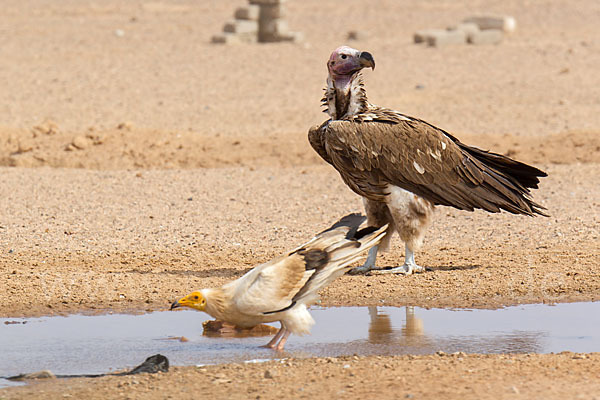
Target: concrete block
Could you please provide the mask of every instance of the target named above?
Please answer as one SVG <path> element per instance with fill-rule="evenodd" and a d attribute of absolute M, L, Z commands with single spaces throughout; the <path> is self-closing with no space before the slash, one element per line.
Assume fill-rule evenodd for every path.
<path fill-rule="evenodd" d="M 234 14 L 234 18 L 238 20 L 247 20 L 258 21 L 259 17 L 260 10 L 260 6 L 256 5 L 250 5 L 246 7 L 241 7 L 237 9 Z"/>
<path fill-rule="evenodd" d="M 476 33 L 480 31 L 479 27 L 477 24 L 473 23 L 459 23 L 459 24 L 451 26 L 450 26 L 446 29 L 449 31 L 453 31 L 457 30 L 462 31 L 467 35 L 467 40 L 470 35 L 471 35 Z"/>
<path fill-rule="evenodd" d="M 413 35 L 414 43 L 426 43 L 429 37 L 433 36 L 434 35 L 439 35 L 446 31 L 444 31 L 440 29 L 425 29 L 427 30 L 422 30 L 418 31 Z"/>
<path fill-rule="evenodd" d="M 486 30 L 482 30 L 468 36 L 467 41 L 471 44 L 478 45 L 493 44 L 497 44 L 501 42 L 504 35 L 502 30 L 496 29 L 490 29 Z"/>
<path fill-rule="evenodd" d="M 502 32 L 511 33 L 516 30 L 516 21 L 514 17 L 510 16 L 497 16 L 489 15 L 487 16 L 473 16 L 465 19 L 463 22 L 468 23 L 474 23 L 478 25 L 479 29 L 483 30 L 494 29 L 498 29 L 504 31 Z"/>
<path fill-rule="evenodd" d="M 286 20 L 282 19 L 275 19 L 273 20 L 265 21 L 263 24 L 261 20 L 259 31 L 258 38 L 260 42 L 275 42 L 280 41 L 281 36 L 285 34 L 289 33 L 288 25 Z"/>
<path fill-rule="evenodd" d="M 221 34 L 212 36 L 211 41 L 211 43 L 216 44 L 240 44 L 241 40 L 239 36 L 235 34 L 231 33 L 225 33 Z"/>
<path fill-rule="evenodd" d="M 249 34 L 245 34 L 227 33 L 215 35 L 211 38 L 211 43 L 218 44 L 232 44 L 251 43 L 255 43 L 257 40 L 257 35 L 248 33 Z"/>
<path fill-rule="evenodd" d="M 229 33 L 254 33 L 258 32 L 258 24 L 256 21 L 246 20 L 234 20 L 236 21 L 231 21 L 225 24 L 222 31 Z"/>
<path fill-rule="evenodd" d="M 302 42 L 304 39 L 302 32 L 293 32 L 289 31 L 291 32 L 286 32 L 278 34 L 278 41 L 287 41 L 297 43 Z"/>
<path fill-rule="evenodd" d="M 440 32 L 431 35 L 427 38 L 427 42 L 428 46 L 437 47 L 441 47 L 449 45 L 458 44 L 464 44 L 466 41 L 466 33 L 458 30 L 454 31 L 440 30 Z"/>
<path fill-rule="evenodd" d="M 286 16 L 287 8 L 285 4 L 266 4 L 260 6 L 260 14 L 259 21 L 268 21 L 268 20 L 284 18 Z"/>

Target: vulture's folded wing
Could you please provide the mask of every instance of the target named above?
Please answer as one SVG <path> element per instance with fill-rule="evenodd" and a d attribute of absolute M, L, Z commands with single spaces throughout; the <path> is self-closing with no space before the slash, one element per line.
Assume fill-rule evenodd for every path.
<path fill-rule="evenodd" d="M 528 187 L 537 182 L 537 176 L 545 176 L 543 172 L 503 156 L 463 145 L 450 135 L 422 121 L 402 116 L 393 121 L 377 120 L 359 122 L 342 120 L 332 121 L 322 127 L 321 138 L 330 161 L 353 190 L 368 198 L 380 201 L 387 183 L 403 188 L 435 203 L 467 210 L 478 208 L 497 213 L 501 209 L 514 213 L 531 215 L 535 213 L 542 214 L 543 207 L 533 202 L 529 197 Z M 506 159 L 512 161 L 510 174 L 503 171 L 502 166 L 508 166 Z M 522 175 L 513 175 L 518 170 Z"/>

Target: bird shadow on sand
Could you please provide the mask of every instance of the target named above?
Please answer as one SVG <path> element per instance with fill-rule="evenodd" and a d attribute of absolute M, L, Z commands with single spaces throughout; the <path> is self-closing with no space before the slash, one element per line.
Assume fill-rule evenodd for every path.
<path fill-rule="evenodd" d="M 427 267 L 426 270 L 429 271 L 449 271 L 468 270 L 472 270 L 482 268 L 485 266 L 477 264 L 475 265 L 445 265 L 433 267 Z"/>

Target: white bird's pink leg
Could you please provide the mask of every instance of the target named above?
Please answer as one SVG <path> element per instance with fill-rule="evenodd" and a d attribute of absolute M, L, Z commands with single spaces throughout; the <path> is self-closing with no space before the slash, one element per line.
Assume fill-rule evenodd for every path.
<path fill-rule="evenodd" d="M 283 324 L 282 322 L 280 329 L 272 339 L 271 341 L 264 345 L 259 347 L 269 348 L 273 349 L 275 348 L 277 343 L 287 331 L 287 330 Z"/>
<path fill-rule="evenodd" d="M 278 351 L 283 351 L 285 344 L 291 332 L 290 331 L 286 329 L 286 331 L 280 341 L 274 349 Z"/>

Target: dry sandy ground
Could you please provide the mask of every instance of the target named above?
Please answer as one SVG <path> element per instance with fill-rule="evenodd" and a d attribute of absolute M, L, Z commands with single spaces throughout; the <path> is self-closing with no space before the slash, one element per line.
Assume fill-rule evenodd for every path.
<path fill-rule="evenodd" d="M 204 398 L 225 399 L 334 399 L 342 398 L 439 399 L 597 399 L 600 392 L 600 354 L 578 354 L 566 352 L 554 355 L 469 355 L 465 354 L 391 357 L 359 357 L 319 358 L 241 365 L 237 364 L 203 367 L 175 368 L 167 374 L 161 374 L 119 378 L 73 379 L 58 384 L 51 382 L 0 392 L 8 398 L 83 399 L 180 399 L 200 396 Z"/>
<path fill-rule="evenodd" d="M 600 76 L 596 70 L 600 62 L 600 4 L 596 1 L 532 1 L 420 2 L 388 0 L 371 7 L 362 2 L 290 1 L 289 25 L 307 36 L 303 44 L 212 46 L 207 41 L 244 1 L 153 1 L 28 0 L 4 5 L 0 11 L 0 83 L 0 315 L 10 317 L 85 312 L 163 310 L 174 298 L 200 287 L 220 284 L 306 240 L 344 214 L 362 209 L 361 202 L 311 150 L 305 138 L 309 127 L 325 120 L 319 106 L 329 52 L 344 42 L 348 30 L 365 30 L 368 39 L 351 44 L 375 55 L 377 70 L 365 73 L 370 100 L 425 119 L 458 135 L 465 142 L 501 152 L 541 167 L 549 173 L 534 197 L 550 211 L 551 218 L 531 218 L 440 209 L 417 261 L 431 270 L 415 276 L 344 276 L 322 292 L 322 305 L 415 305 L 429 307 L 496 307 L 508 304 L 599 300 L 600 292 Z M 181 368 L 156 376 L 69 380 L 1 390 L 0 398 L 179 398 L 201 392 L 203 397 L 266 398 L 378 396 L 390 398 L 600 398 L 598 355 L 553 355 L 384 357 L 290 360 L 289 364 L 231 365 L 202 368 Z M 518 32 L 497 46 L 458 46 L 433 50 L 410 43 L 415 29 L 447 26 L 481 10 L 517 16 Z M 404 259 L 400 241 L 380 261 L 380 266 L 395 266 Z M 266 369 L 275 377 L 264 379 Z"/>

